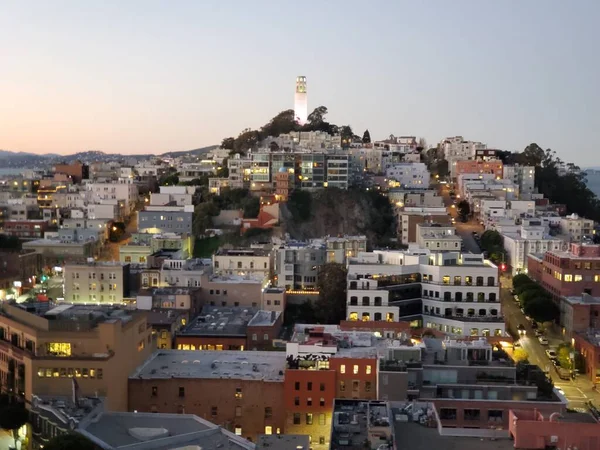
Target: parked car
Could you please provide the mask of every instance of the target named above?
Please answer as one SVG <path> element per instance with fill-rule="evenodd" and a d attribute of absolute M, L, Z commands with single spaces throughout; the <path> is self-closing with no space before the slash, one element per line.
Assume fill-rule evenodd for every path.
<path fill-rule="evenodd" d="M 510 289 L 510 294 L 514 296 L 516 295 L 516 291 L 514 289 Z"/>
<path fill-rule="evenodd" d="M 557 358 L 557 354 L 555 350 L 551 349 L 547 349 L 545 352 L 549 359 L 552 360 L 556 360 Z"/>
<path fill-rule="evenodd" d="M 546 337 L 542 336 L 538 337 L 538 339 L 541 345 L 548 345 L 549 343 Z"/>
<path fill-rule="evenodd" d="M 558 375 L 561 380 L 570 380 L 571 376 L 569 375 L 571 375 L 569 370 L 559 365 L 558 364 L 555 368 Z"/>
<path fill-rule="evenodd" d="M 536 329 L 534 330 L 535 336 L 539 338 L 539 337 L 543 336 L 543 331 L 538 329 Z"/>
<path fill-rule="evenodd" d="M 519 297 L 517 296 L 519 295 L 514 295 L 513 297 L 516 302 L 519 303 L 520 301 Z"/>
<path fill-rule="evenodd" d="M 530 320 L 531 323 L 530 324 L 533 330 L 534 329 L 538 329 L 538 325 L 536 321 L 534 320 Z"/>

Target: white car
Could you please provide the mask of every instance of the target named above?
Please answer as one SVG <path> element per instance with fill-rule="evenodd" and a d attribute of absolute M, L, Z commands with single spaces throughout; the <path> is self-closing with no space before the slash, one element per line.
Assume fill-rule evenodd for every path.
<path fill-rule="evenodd" d="M 545 352 L 549 359 L 553 360 L 557 359 L 557 354 L 555 350 L 549 349 L 545 351 Z"/>
<path fill-rule="evenodd" d="M 549 343 L 546 337 L 542 336 L 541 335 L 538 339 L 541 345 L 548 345 Z"/>

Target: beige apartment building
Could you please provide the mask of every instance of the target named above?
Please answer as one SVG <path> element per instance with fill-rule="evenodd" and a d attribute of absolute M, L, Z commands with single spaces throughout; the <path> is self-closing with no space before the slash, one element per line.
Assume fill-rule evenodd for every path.
<path fill-rule="evenodd" d="M 66 265 L 64 271 L 64 299 L 68 302 L 84 304 L 119 304 L 123 302 L 123 298 L 129 297 L 130 293 L 130 265 L 117 262 L 102 262 L 92 261 L 85 264 L 78 264 Z"/>
<path fill-rule="evenodd" d="M 272 265 L 272 259 L 268 251 L 261 249 L 254 249 L 221 249 L 213 255 L 213 268 L 215 274 L 224 275 L 234 275 L 263 281 L 262 280 L 269 275 Z"/>
<path fill-rule="evenodd" d="M 130 373 L 150 355 L 155 347 L 151 329 L 147 324 L 146 313 L 126 311 L 113 308 L 65 304 L 58 306 L 45 302 L 33 304 L 2 304 L 0 318 L 0 377 L 3 390 L 13 389 L 30 402 L 33 395 L 62 396 L 72 396 L 73 384 L 77 386 L 79 395 L 106 397 L 108 411 L 127 411 L 127 381 Z"/>

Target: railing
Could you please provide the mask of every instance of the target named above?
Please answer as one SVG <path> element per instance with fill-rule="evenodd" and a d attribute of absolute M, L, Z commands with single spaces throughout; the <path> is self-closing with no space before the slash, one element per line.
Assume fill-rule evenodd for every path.
<path fill-rule="evenodd" d="M 499 283 L 489 284 L 485 283 L 483 284 L 469 283 L 471 284 L 463 283 L 459 284 L 455 284 L 452 282 L 445 283 L 443 282 L 432 281 L 422 280 L 421 283 L 426 284 L 430 284 L 439 286 L 458 287 L 499 287 L 500 285 Z"/>
<path fill-rule="evenodd" d="M 447 315 L 437 314 L 429 312 L 423 312 L 423 315 L 427 315 L 427 316 L 443 318 L 451 320 L 455 320 L 471 322 L 490 322 L 497 323 L 504 322 L 503 316 L 479 316 L 455 315 L 457 314 L 451 315 Z"/>
<path fill-rule="evenodd" d="M 464 298 L 459 300 L 454 298 L 446 299 L 442 297 L 434 297 L 427 295 L 422 295 L 422 299 L 428 299 L 443 302 L 447 302 L 470 303 L 500 303 L 500 299 L 493 300 L 487 299 L 481 300 Z"/>

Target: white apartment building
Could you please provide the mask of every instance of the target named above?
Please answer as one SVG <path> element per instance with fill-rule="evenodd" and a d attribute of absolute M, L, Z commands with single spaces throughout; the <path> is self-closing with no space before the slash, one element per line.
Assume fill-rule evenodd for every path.
<path fill-rule="evenodd" d="M 507 263 L 509 264 L 513 274 L 526 271 L 528 255 L 532 253 L 544 253 L 548 251 L 558 251 L 567 249 L 567 242 L 559 238 L 546 235 L 544 226 L 524 226 L 522 225 L 518 231 L 500 232 L 503 238 L 504 248 L 506 250 L 508 257 Z"/>
<path fill-rule="evenodd" d="M 86 214 L 89 219 L 98 219 L 113 220 L 119 218 L 119 206 L 114 204 L 90 204 L 85 207 L 86 211 Z"/>
<path fill-rule="evenodd" d="M 216 161 L 207 159 L 201 161 L 197 163 L 185 163 L 181 164 L 178 168 L 178 174 L 180 182 L 188 182 L 198 178 L 200 178 L 204 175 L 211 175 L 216 173 L 218 165 Z"/>
<path fill-rule="evenodd" d="M 462 238 L 456 234 L 456 229 L 452 226 L 445 226 L 435 223 L 416 224 L 417 246 L 435 251 L 461 251 Z"/>
<path fill-rule="evenodd" d="M 449 137 L 441 141 L 439 145 L 443 152 L 444 158 L 448 161 L 449 165 L 450 174 L 452 178 L 456 178 L 456 161 L 463 160 L 474 159 L 478 150 L 484 150 L 487 148 L 486 144 L 479 142 L 471 141 L 467 141 L 461 136 L 457 136 L 453 137 Z"/>
<path fill-rule="evenodd" d="M 149 204 L 155 206 L 167 205 L 173 201 L 177 206 L 192 205 L 193 196 L 196 190 L 196 186 L 159 186 L 160 192 L 151 194 Z"/>
<path fill-rule="evenodd" d="M 79 303 L 90 303 L 109 304 L 122 303 L 124 297 L 129 296 L 130 289 L 129 284 L 130 273 L 128 264 L 123 265 L 119 262 L 91 262 L 87 264 L 75 265 L 67 264 L 64 269 L 64 298 L 66 302 Z"/>
<path fill-rule="evenodd" d="M 363 235 L 358 236 L 326 237 L 325 239 L 325 243 L 327 251 L 327 262 L 335 262 L 341 264 L 346 264 L 348 258 L 356 257 L 359 253 L 367 251 L 367 238 Z"/>
<path fill-rule="evenodd" d="M 141 283 L 143 287 L 154 286 L 189 287 L 201 287 L 201 280 L 203 275 L 212 273 L 211 264 L 211 260 L 207 259 L 182 259 L 175 257 L 175 258 L 164 261 L 160 272 L 160 278 L 157 284 L 154 284 L 152 278 L 156 276 L 150 271 L 142 273 Z"/>
<path fill-rule="evenodd" d="M 100 204 L 107 203 L 116 203 L 123 206 L 125 214 L 130 214 L 133 210 L 138 199 L 138 188 L 131 179 L 120 179 L 116 182 L 110 183 L 88 183 L 86 186 L 89 203 L 96 203 Z"/>
<path fill-rule="evenodd" d="M 426 249 L 411 248 L 407 251 L 377 251 L 370 253 L 363 253 L 348 262 L 347 320 L 375 321 L 384 320 L 390 321 L 407 320 L 422 321 L 422 325 L 454 336 L 505 336 L 505 325 L 502 317 L 499 290 L 499 269 L 481 255 L 465 254 L 458 252 L 432 252 Z"/>
<path fill-rule="evenodd" d="M 569 236 L 571 240 L 579 242 L 585 236 L 592 236 L 594 228 L 594 222 L 593 220 L 580 217 L 574 213 L 560 219 L 560 226 L 561 232 Z"/>
<path fill-rule="evenodd" d="M 503 178 L 510 180 L 519 187 L 519 190 L 522 195 L 532 194 L 535 189 L 535 166 L 506 165 L 503 168 Z"/>
<path fill-rule="evenodd" d="M 221 249 L 213 255 L 213 271 L 216 276 L 232 275 L 261 281 L 269 276 L 272 266 L 272 258 L 269 252 L 265 250 L 252 248 L 250 249 L 242 248 L 244 249 Z"/>
<path fill-rule="evenodd" d="M 430 182 L 430 174 L 425 164 L 423 163 L 398 163 L 391 165 L 385 169 L 386 178 L 388 179 L 390 186 L 395 185 L 406 187 L 415 188 L 428 189 Z M 393 183 L 394 180 L 397 183 Z"/>

